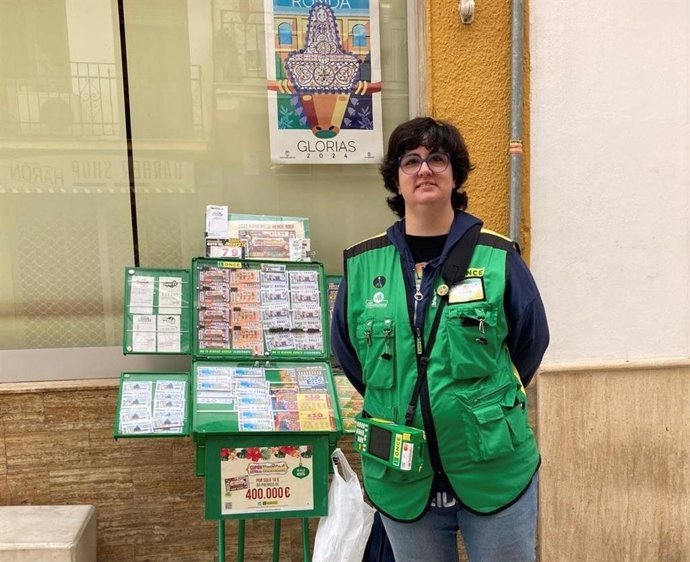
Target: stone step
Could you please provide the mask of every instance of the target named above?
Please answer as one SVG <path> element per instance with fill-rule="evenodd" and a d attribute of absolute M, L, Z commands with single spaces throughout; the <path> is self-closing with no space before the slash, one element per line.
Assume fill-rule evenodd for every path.
<path fill-rule="evenodd" d="M 94 505 L 58 505 L 54 506 L 0 506 L 0 562 L 96 562 L 96 517 Z"/>

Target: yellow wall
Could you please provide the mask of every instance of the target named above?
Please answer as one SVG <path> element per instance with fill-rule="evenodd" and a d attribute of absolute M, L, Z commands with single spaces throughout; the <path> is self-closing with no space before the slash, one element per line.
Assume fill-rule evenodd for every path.
<path fill-rule="evenodd" d="M 427 62 L 427 82 L 429 113 L 437 118 L 449 120 L 458 126 L 465 137 L 475 169 L 468 180 L 469 211 L 483 219 L 487 227 L 505 234 L 509 232 L 509 190 L 510 90 L 511 2 L 477 2 L 474 22 L 468 26 L 460 23 L 456 2 L 444 0 L 431 0 L 427 7 L 427 22 L 429 38 Z M 523 113 L 523 166 L 521 243 L 524 255 L 529 252 L 529 162 L 527 150 L 529 143 L 529 58 L 527 24 L 528 14 L 525 6 Z"/>

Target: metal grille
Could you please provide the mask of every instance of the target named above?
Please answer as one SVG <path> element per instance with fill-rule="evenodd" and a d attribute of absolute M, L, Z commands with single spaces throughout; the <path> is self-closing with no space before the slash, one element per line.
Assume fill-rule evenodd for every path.
<path fill-rule="evenodd" d="M 103 305 L 100 261 L 97 234 L 98 230 L 94 217 L 81 216 L 77 219 L 67 214 L 55 215 L 47 213 L 29 218 L 18 224 L 17 267 L 21 295 L 18 303 L 24 322 L 26 347 L 56 347 L 101 346 L 106 344 L 103 318 Z"/>

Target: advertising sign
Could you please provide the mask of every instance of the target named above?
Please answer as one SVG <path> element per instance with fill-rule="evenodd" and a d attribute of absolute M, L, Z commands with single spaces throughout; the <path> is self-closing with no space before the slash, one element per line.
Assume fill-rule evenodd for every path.
<path fill-rule="evenodd" d="M 229 519 L 313 517 L 327 515 L 328 473 L 330 464 L 328 435 L 291 435 L 287 434 L 279 435 L 256 434 L 251 436 L 233 435 L 208 435 L 205 440 L 205 488 L 206 506 L 205 511 L 207 519 Z"/>
<path fill-rule="evenodd" d="M 240 448 L 221 448 L 220 453 L 220 473 L 221 515 L 231 515 L 265 512 L 281 512 L 310 510 L 314 507 L 313 484 L 312 445 L 297 445 L 263 446 Z"/>

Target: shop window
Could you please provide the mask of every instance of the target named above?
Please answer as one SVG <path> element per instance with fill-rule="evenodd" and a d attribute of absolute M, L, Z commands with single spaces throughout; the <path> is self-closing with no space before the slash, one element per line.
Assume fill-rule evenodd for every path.
<path fill-rule="evenodd" d="M 134 264 L 135 248 L 142 267 L 189 267 L 192 257 L 203 255 L 203 220 L 206 204 L 228 205 L 231 212 L 305 217 L 310 220 L 313 251 L 328 273 L 340 273 L 343 248 L 385 228 L 394 219 L 385 204 L 385 194 L 376 165 L 277 165 L 270 162 L 265 44 L 276 39 L 285 53 L 300 47 L 307 18 L 279 22 L 276 38 L 266 27 L 263 1 L 124 0 L 124 22 L 118 20 L 117 2 L 106 0 L 0 0 L 0 246 L 0 309 L 0 378 L 16 381 L 39 371 L 46 378 L 103 376 L 104 369 L 92 369 L 107 348 L 117 357 L 122 335 L 123 269 Z M 372 76 L 368 59 L 361 61 L 360 79 L 382 82 L 383 137 L 408 116 L 407 2 L 380 3 L 381 76 Z M 366 25 L 342 26 L 350 47 L 367 51 L 371 42 Z M 51 77 L 30 89 L 17 84 L 38 75 Z M 120 23 L 127 33 L 127 59 L 121 60 Z M 4 353 L 21 352 L 22 366 L 3 360 Z M 130 136 L 126 136 L 124 100 L 129 102 Z M 115 360 L 105 368 L 114 377 L 121 367 Z M 130 89 L 125 93 L 122 70 L 126 66 Z M 134 199 L 130 197 L 130 165 L 132 170 Z M 46 363 L 39 365 L 33 350 L 37 350 Z M 90 352 L 95 359 L 90 365 L 82 359 Z M 75 9 L 88 3 L 94 10 Z"/>

